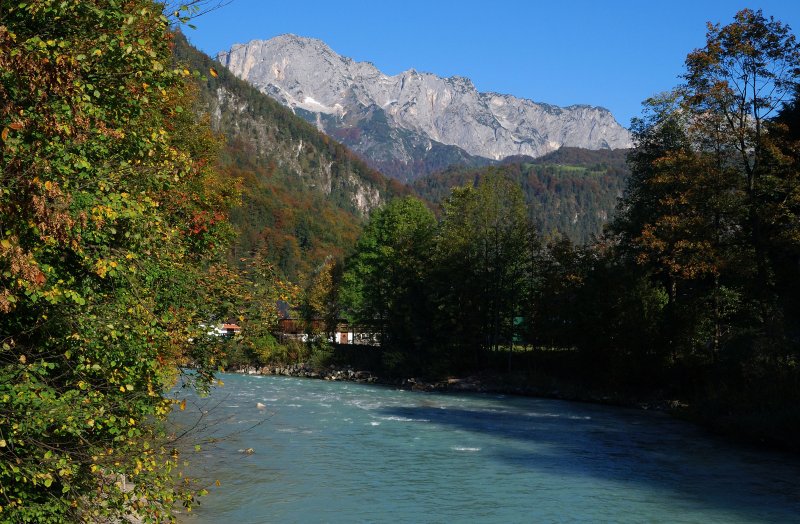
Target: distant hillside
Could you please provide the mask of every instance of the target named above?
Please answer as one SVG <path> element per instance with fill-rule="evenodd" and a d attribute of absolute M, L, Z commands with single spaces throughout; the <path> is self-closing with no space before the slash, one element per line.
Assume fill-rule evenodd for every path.
<path fill-rule="evenodd" d="M 548 235 L 558 231 L 578 243 L 585 243 L 601 231 L 615 209 L 617 198 L 622 195 L 629 172 L 625 160 L 628 150 L 588 150 L 577 148 L 564 148 L 539 158 L 517 157 L 507 158 L 501 165 L 477 169 L 454 168 L 416 180 L 412 186 L 420 195 L 439 204 L 450 194 L 453 187 L 477 183 L 480 178 L 491 172 L 498 172 L 512 178 L 522 186 L 532 217 L 542 234 Z"/>
<path fill-rule="evenodd" d="M 213 128 L 224 136 L 225 144 L 220 167 L 235 181 L 242 181 L 243 205 L 232 213 L 232 222 L 240 233 L 232 255 L 237 258 L 250 256 L 257 251 L 265 252 L 287 277 L 296 279 L 330 255 L 340 256 L 354 244 L 366 215 L 391 197 L 409 193 L 408 187 L 373 170 L 342 145 L 324 134 L 280 104 L 235 76 L 188 43 L 183 35 L 176 34 L 174 52 L 176 60 L 191 71 L 198 71 L 205 77 L 199 81 L 199 110 L 210 113 Z M 215 69 L 217 76 L 210 74 L 211 67 Z"/>
<path fill-rule="evenodd" d="M 627 176 L 628 170 L 626 160 L 630 149 L 603 150 L 592 150 L 574 147 L 564 147 L 537 158 L 526 156 L 516 156 L 506 157 L 501 163 L 506 164 L 519 163 L 571 165 L 598 168 L 594 170 L 607 168 L 623 171 Z"/>

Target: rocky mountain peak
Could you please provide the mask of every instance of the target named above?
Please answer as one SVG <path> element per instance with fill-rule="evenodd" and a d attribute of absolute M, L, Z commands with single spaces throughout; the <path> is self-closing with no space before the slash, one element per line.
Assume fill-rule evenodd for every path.
<path fill-rule="evenodd" d="M 235 74 L 299 113 L 362 155 L 376 167 L 386 170 L 387 162 L 425 171 L 425 159 L 435 147 L 437 156 L 444 154 L 458 161 L 471 157 L 499 160 L 512 155 L 540 156 L 564 146 L 592 149 L 615 149 L 631 147 L 630 135 L 605 108 L 583 105 L 559 107 L 505 94 L 478 92 L 470 79 L 460 76 L 445 78 L 411 69 L 392 76 L 386 75 L 369 62 L 358 62 L 338 54 L 321 40 L 293 35 L 283 35 L 270 39 L 235 45 L 229 51 L 218 53 L 217 60 Z M 419 173 L 409 171 L 403 178 L 412 178 Z"/>

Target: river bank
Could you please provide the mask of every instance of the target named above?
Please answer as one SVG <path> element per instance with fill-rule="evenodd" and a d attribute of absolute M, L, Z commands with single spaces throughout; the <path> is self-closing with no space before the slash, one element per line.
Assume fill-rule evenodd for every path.
<path fill-rule="evenodd" d="M 459 392 L 504 394 L 590 403 L 662 411 L 677 411 L 684 410 L 689 406 L 680 400 L 655 398 L 643 399 L 615 392 L 607 393 L 599 393 L 575 384 L 550 382 L 546 385 L 533 385 L 525 383 L 519 378 L 490 374 L 470 375 L 463 377 L 450 377 L 436 381 L 424 380 L 413 377 L 402 378 L 378 376 L 369 371 L 356 369 L 350 366 L 330 366 L 323 368 L 317 368 L 305 363 L 282 365 L 250 366 L 233 369 L 228 372 L 250 375 L 282 376 L 333 381 L 345 381 L 358 383 L 373 384 L 413 391 L 428 392 Z"/>
<path fill-rule="evenodd" d="M 250 375 L 281 376 L 331 381 L 343 381 L 386 386 L 391 388 L 423 392 L 487 393 L 560 400 L 665 412 L 676 418 L 692 423 L 715 435 L 742 444 L 750 445 L 765 449 L 798 452 L 797 444 L 787 437 L 784 431 L 767 429 L 767 424 L 739 420 L 735 413 L 723 414 L 715 411 L 711 405 L 693 404 L 685 400 L 657 394 L 646 396 L 630 392 L 598 391 L 579 383 L 546 377 L 535 379 L 523 374 L 518 375 L 494 373 L 473 374 L 461 377 L 449 377 L 438 380 L 427 380 L 416 377 L 387 377 L 347 365 L 318 368 L 305 363 L 240 367 L 229 371 L 235 373 Z"/>

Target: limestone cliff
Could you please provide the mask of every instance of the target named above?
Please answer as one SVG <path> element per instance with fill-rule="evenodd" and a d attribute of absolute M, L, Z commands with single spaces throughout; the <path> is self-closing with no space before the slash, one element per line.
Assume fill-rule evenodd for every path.
<path fill-rule="evenodd" d="M 589 149 L 617 149 L 631 147 L 631 136 L 605 108 L 582 105 L 559 107 L 503 94 L 478 92 L 470 80 L 462 77 L 443 78 L 411 69 L 390 77 L 370 63 L 353 61 L 334 52 L 323 41 L 291 35 L 283 35 L 270 39 L 235 45 L 229 51 L 219 53 L 216 59 L 233 73 L 297 112 L 325 132 L 341 140 L 376 167 L 397 178 L 411 178 L 455 164 L 483 165 L 515 155 L 541 156 L 565 146 Z"/>

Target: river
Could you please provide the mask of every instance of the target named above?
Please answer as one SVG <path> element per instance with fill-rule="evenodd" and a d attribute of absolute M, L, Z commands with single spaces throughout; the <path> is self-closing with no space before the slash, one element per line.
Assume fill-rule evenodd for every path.
<path fill-rule="evenodd" d="M 175 411 L 172 422 L 181 427 L 200 421 L 194 437 L 221 438 L 187 454 L 193 477 L 202 479 L 211 491 L 190 514 L 181 515 L 180 523 L 397 522 L 662 522 L 679 523 L 800 522 L 800 460 L 795 456 L 750 449 L 714 439 L 699 429 L 660 413 L 555 400 L 485 394 L 420 393 L 360 384 L 280 377 L 221 375 L 225 387 L 216 388 L 207 399 L 190 398 L 186 411 Z"/>

